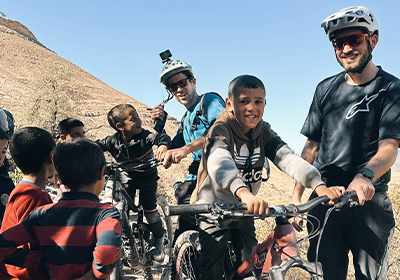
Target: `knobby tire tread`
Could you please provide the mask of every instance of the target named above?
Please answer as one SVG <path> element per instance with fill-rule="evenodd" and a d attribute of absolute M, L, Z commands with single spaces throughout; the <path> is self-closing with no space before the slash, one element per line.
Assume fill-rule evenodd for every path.
<path fill-rule="evenodd" d="M 188 279 L 192 280 L 199 279 L 196 260 L 197 261 L 200 254 L 199 250 L 200 246 L 199 241 L 199 235 L 198 231 L 192 230 L 188 230 L 179 235 L 175 243 L 174 249 L 173 264 L 173 279 L 179 280 Z"/>

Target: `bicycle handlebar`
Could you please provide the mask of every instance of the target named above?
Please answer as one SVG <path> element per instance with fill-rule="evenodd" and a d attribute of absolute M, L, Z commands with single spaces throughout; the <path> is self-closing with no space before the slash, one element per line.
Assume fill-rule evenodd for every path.
<path fill-rule="evenodd" d="M 178 215 L 187 214 L 200 214 L 209 213 L 211 212 L 212 204 L 186 204 L 184 205 L 167 205 L 165 209 L 165 214 L 168 216 Z"/>
<path fill-rule="evenodd" d="M 110 170 L 120 168 L 124 169 L 128 169 L 131 171 L 143 172 L 149 169 L 157 166 L 161 164 L 163 164 L 156 159 L 157 158 L 151 158 L 147 159 L 138 159 L 128 160 L 120 162 L 107 162 L 106 165 L 106 169 Z"/>
<path fill-rule="evenodd" d="M 212 204 L 201 204 L 179 205 L 170 205 L 166 206 L 165 212 L 167 216 L 186 214 L 204 214 L 208 213 L 223 214 L 224 212 L 235 213 L 239 212 L 244 214 L 247 210 L 246 204 L 230 204 L 214 203 Z M 322 197 L 317 197 L 303 204 L 297 205 L 292 204 L 275 206 L 268 209 L 268 214 L 259 216 L 266 217 L 276 217 L 288 215 L 304 214 L 320 204 L 326 202 L 330 200 L 327 196 L 320 196 Z M 345 205 L 351 203 L 356 195 L 354 191 L 350 192 L 346 192 L 339 202 L 334 205 L 334 209 L 339 209 Z"/>

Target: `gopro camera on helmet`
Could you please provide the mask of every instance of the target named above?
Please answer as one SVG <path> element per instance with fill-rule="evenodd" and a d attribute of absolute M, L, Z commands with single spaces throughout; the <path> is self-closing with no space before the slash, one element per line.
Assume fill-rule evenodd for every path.
<path fill-rule="evenodd" d="M 162 63 L 164 63 L 168 61 L 169 61 L 172 56 L 172 55 L 169 49 L 165 50 L 164 52 L 162 52 L 159 54 L 162 60 Z"/>
<path fill-rule="evenodd" d="M 173 98 L 172 92 L 168 89 L 168 80 L 174 75 L 183 72 L 188 71 L 193 77 L 192 66 L 187 63 L 183 61 L 179 60 L 171 60 L 172 55 L 169 49 L 167 49 L 159 54 L 161 58 L 164 65 L 160 74 L 160 82 L 164 85 L 168 93 L 168 97 L 159 105 L 164 105 Z M 164 111 L 163 119 L 156 119 L 154 129 L 159 132 L 163 130 L 167 117 L 167 113 Z"/>

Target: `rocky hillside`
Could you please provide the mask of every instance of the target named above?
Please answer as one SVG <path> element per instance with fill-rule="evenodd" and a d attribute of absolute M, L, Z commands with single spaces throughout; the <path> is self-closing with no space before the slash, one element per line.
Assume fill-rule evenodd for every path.
<path fill-rule="evenodd" d="M 55 135 L 58 122 L 67 117 L 74 117 L 83 121 L 89 138 L 96 139 L 104 137 L 115 132 L 108 125 L 106 117 L 107 112 L 114 106 L 121 103 L 130 103 L 137 109 L 145 128 L 151 130 L 152 123 L 146 105 L 114 89 L 87 72 L 48 49 L 38 41 L 28 28 L 18 22 L 0 17 L 0 107 L 11 111 L 15 118 L 16 128 L 33 125 L 47 129 Z M 169 173 L 168 179 L 163 181 L 163 185 L 171 185 L 174 181 L 185 177 L 185 167 L 179 166 L 174 166 Z M 166 128 L 169 135 L 174 135 L 178 123 L 175 118 L 169 117 Z"/>

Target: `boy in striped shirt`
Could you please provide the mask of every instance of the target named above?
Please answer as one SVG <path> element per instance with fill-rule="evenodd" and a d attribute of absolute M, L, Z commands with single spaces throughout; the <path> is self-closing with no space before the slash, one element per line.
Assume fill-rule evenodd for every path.
<path fill-rule="evenodd" d="M 105 159 L 102 151 L 92 140 L 78 139 L 61 143 L 55 148 L 53 161 L 62 182 L 69 188 L 70 192 L 63 193 L 58 203 L 42 206 L 37 209 L 22 222 L 4 232 L 0 236 L 0 259 L 3 263 L 40 270 L 47 271 L 52 279 L 107 279 L 111 273 L 120 255 L 120 236 L 121 232 L 118 209 L 106 204 L 100 203 L 98 196 L 104 187 L 104 179 Z M 19 249 L 18 245 L 28 243 L 38 246 L 40 250 L 27 250 Z"/>

